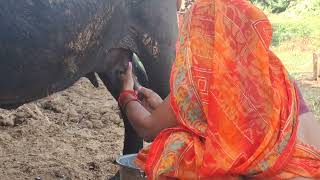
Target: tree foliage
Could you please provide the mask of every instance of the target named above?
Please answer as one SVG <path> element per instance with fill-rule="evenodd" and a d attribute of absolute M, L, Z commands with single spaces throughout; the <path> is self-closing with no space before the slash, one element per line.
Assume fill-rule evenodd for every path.
<path fill-rule="evenodd" d="M 280 13 L 286 10 L 289 6 L 291 1 L 293 0 L 250 0 L 252 3 L 257 4 L 261 6 L 265 9 L 271 9 L 269 10 L 273 13 Z"/>

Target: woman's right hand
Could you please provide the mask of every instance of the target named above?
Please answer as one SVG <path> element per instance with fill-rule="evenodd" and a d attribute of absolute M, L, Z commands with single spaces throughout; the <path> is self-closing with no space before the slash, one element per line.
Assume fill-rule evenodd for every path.
<path fill-rule="evenodd" d="M 150 112 L 151 112 L 157 108 L 163 101 L 161 97 L 156 93 L 150 89 L 143 87 L 142 87 L 138 89 L 139 95 L 140 97 L 141 95 L 141 101 L 143 106 Z"/>

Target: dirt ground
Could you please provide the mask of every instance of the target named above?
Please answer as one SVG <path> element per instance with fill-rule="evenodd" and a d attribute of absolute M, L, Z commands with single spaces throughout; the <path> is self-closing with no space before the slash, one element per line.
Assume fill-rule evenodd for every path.
<path fill-rule="evenodd" d="M 117 156 L 121 155 L 124 130 L 122 122 L 118 114 L 119 113 L 116 101 L 111 96 L 103 86 L 95 89 L 85 77 L 68 89 L 64 91 L 38 101 L 24 105 L 17 109 L 11 111 L 0 109 L 0 180 L 39 179 L 47 180 L 54 179 L 59 179 L 63 180 L 74 179 L 107 179 L 117 172 L 117 166 L 113 164 Z"/>
<path fill-rule="evenodd" d="M 314 114 L 317 120 L 320 122 L 320 80 L 316 81 L 312 80 L 312 73 L 302 73 L 299 75 L 295 75 L 295 79 L 297 80 L 298 84 L 298 85 L 307 104 L 309 108 Z"/>

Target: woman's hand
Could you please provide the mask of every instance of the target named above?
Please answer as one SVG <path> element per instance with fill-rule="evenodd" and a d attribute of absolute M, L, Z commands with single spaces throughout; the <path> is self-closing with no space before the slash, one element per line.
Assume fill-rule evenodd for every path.
<path fill-rule="evenodd" d="M 141 98 L 141 102 L 144 107 L 150 112 L 151 112 L 157 108 L 163 101 L 160 96 L 150 89 L 142 87 L 140 87 L 138 91 Z M 129 62 L 128 67 L 125 73 L 123 74 L 121 74 L 120 78 L 122 82 L 122 91 L 127 90 L 134 90 L 134 76 L 132 73 L 132 64 L 133 63 Z"/>
<path fill-rule="evenodd" d="M 138 89 L 138 91 L 141 98 L 142 105 L 150 112 L 151 112 L 157 108 L 163 101 L 159 95 L 150 89 L 142 87 Z"/>
<path fill-rule="evenodd" d="M 134 86 L 134 83 L 132 71 L 132 64 L 133 63 L 129 62 L 128 67 L 125 73 L 123 74 L 121 74 L 120 78 L 122 82 L 122 91 L 127 90 L 133 90 Z"/>

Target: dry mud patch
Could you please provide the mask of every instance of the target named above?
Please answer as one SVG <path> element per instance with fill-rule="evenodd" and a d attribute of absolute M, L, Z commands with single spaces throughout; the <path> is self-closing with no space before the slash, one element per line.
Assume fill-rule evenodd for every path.
<path fill-rule="evenodd" d="M 88 179 L 107 179 L 117 172 L 117 166 L 113 164 L 116 157 L 120 155 L 122 149 L 123 135 L 124 131 L 122 121 L 119 116 L 117 104 L 105 87 L 94 88 L 87 79 L 83 78 L 73 86 L 66 90 L 35 102 L 24 105 L 15 110 L 6 110 L 0 109 L 0 180 L 13 179 Z"/>

